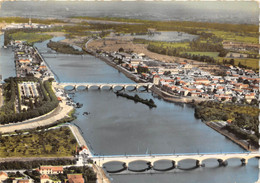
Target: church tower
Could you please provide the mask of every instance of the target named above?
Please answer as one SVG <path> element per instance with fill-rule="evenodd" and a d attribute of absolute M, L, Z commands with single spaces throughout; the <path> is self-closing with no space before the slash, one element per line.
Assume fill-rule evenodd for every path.
<path fill-rule="evenodd" d="M 30 16 L 29 21 L 29 23 L 27 24 L 32 25 L 31 18 Z"/>

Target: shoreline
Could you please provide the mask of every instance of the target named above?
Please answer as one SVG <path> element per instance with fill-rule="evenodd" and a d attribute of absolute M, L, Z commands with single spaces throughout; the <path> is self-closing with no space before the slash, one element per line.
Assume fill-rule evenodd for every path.
<path fill-rule="evenodd" d="M 253 148 L 248 148 L 248 143 L 243 140 L 239 138 L 234 134 L 221 129 L 221 128 L 214 124 L 214 122 L 205 122 L 205 124 L 211 128 L 227 138 L 238 145 L 242 148 L 248 151 L 257 152 L 258 150 L 258 148 L 252 147 Z"/>

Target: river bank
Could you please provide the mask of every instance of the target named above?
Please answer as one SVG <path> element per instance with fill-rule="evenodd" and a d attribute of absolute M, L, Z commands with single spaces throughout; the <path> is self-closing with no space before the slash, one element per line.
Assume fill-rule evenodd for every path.
<path fill-rule="evenodd" d="M 206 122 L 205 124 L 221 134 L 226 137 L 232 141 L 237 144 L 244 149 L 248 151 L 252 151 L 257 152 L 258 150 L 258 148 L 252 147 L 251 148 L 248 146 L 249 144 L 248 142 L 239 138 L 234 134 L 229 132 L 226 130 L 224 130 L 213 122 Z"/>

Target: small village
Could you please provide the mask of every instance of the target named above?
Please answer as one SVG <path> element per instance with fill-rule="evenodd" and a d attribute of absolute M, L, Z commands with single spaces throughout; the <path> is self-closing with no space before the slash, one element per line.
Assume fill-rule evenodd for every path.
<path fill-rule="evenodd" d="M 239 68 L 240 67 L 230 65 L 226 66 L 225 72 L 225 76 L 216 76 L 200 69 L 193 65 L 186 62 L 178 63 L 165 63 L 147 58 L 144 54 L 117 52 L 111 53 L 105 52 L 99 54 L 104 57 L 126 69 L 133 75 L 139 77 L 142 82 L 151 82 L 162 90 L 174 96 L 190 98 L 196 100 L 206 100 L 229 101 L 243 103 L 249 103 L 259 101 L 259 79 L 258 74 L 251 70 Z"/>
<path fill-rule="evenodd" d="M 28 23 L 12 23 L 7 25 L 3 28 L 1 29 L 4 30 L 19 29 L 25 29 L 23 28 L 29 29 L 27 28 L 32 29 L 42 29 L 51 28 L 52 26 L 53 25 L 48 25 L 42 24 L 32 23 L 31 18 L 30 18 Z"/>

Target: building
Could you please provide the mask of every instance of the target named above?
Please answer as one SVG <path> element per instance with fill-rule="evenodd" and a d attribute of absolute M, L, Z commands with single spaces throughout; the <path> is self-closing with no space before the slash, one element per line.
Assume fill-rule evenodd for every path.
<path fill-rule="evenodd" d="M 48 175 L 44 174 L 40 176 L 40 183 L 44 183 L 51 182 L 51 181 Z"/>
<path fill-rule="evenodd" d="M 12 183 L 31 183 L 34 181 L 31 179 L 21 179 L 17 178 L 13 180 Z"/>
<path fill-rule="evenodd" d="M 41 166 L 38 170 L 42 175 L 45 174 L 57 174 L 61 173 L 62 175 L 63 171 L 63 167 L 61 166 Z"/>
<path fill-rule="evenodd" d="M 83 155 L 84 154 L 89 155 L 90 153 L 87 147 L 85 145 L 83 146 L 82 147 L 80 151 L 79 150 L 79 155 Z"/>
<path fill-rule="evenodd" d="M 0 182 L 3 182 L 8 179 L 8 174 L 5 172 L 0 172 Z"/>
<path fill-rule="evenodd" d="M 82 174 L 68 174 L 67 177 L 68 178 L 67 182 L 70 183 L 84 183 L 84 180 Z"/>
<path fill-rule="evenodd" d="M 54 180 L 50 179 L 50 177 L 48 175 L 44 174 L 45 175 L 41 175 L 40 178 L 40 183 L 61 183 L 61 180 Z"/>
<path fill-rule="evenodd" d="M 160 76 L 159 75 L 155 75 L 153 78 L 153 82 L 155 85 L 159 85 L 160 80 Z"/>

